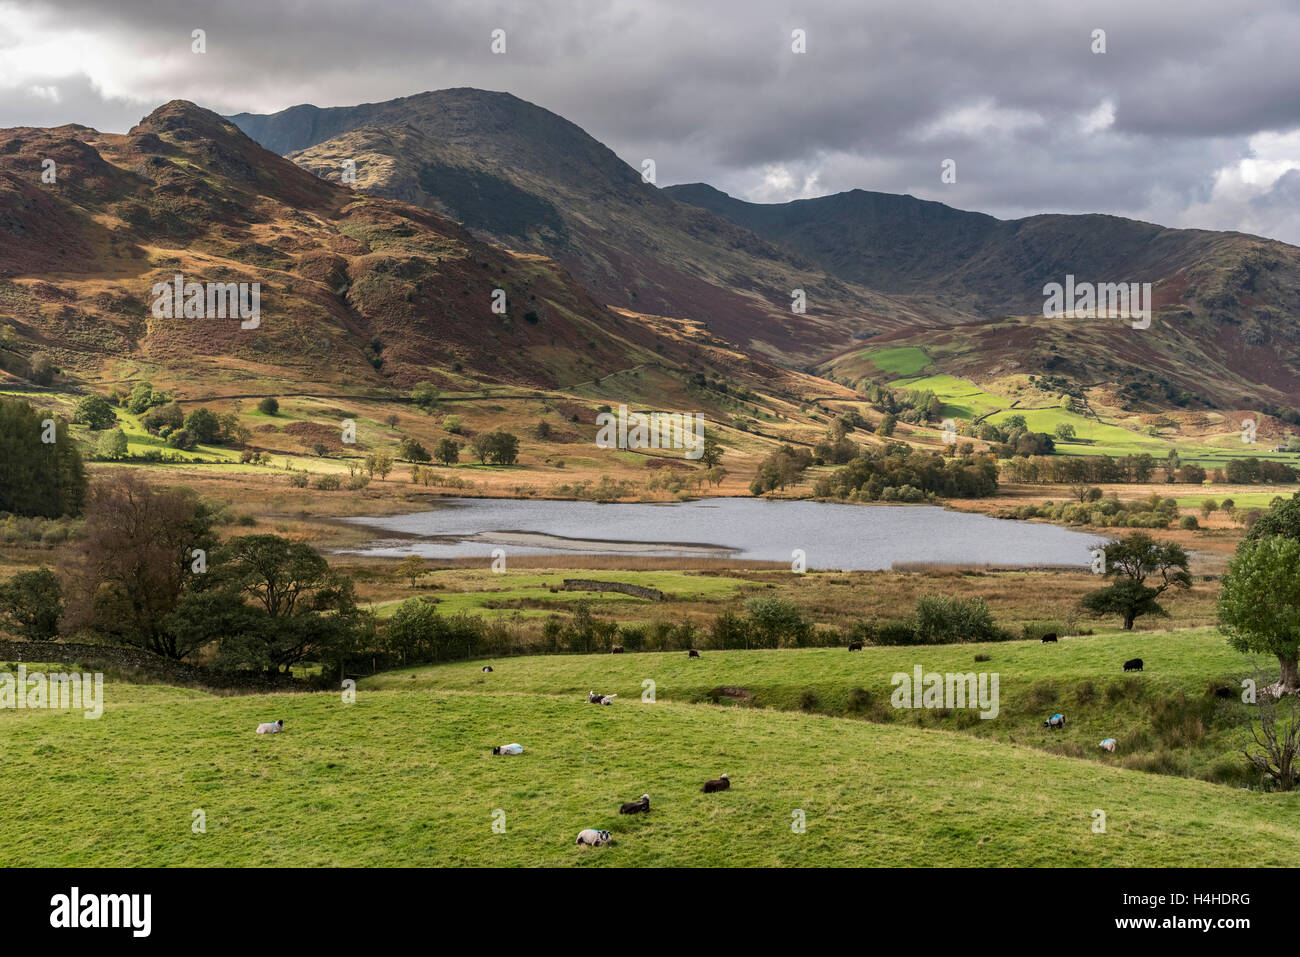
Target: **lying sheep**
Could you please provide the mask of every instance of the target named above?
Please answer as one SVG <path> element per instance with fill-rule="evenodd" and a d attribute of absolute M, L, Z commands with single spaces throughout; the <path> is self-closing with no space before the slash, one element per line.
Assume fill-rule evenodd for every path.
<path fill-rule="evenodd" d="M 1123 666 L 1123 672 L 1136 671 L 1143 671 L 1143 660 L 1139 658 L 1127 660 Z"/>
<path fill-rule="evenodd" d="M 1065 719 L 1063 715 L 1058 713 L 1052 716 L 1044 722 L 1044 726 L 1047 727 L 1057 729 L 1065 727 Z"/>
<path fill-rule="evenodd" d="M 644 793 L 639 800 L 634 802 L 626 802 L 621 805 L 619 813 L 624 814 L 649 813 L 650 807 L 650 796 Z"/>
<path fill-rule="evenodd" d="M 1052 643 L 1058 642 L 1058 635 L 1055 633 L 1047 633 L 1042 636 L 1041 641 L 1043 643 L 1054 642 Z"/>
<path fill-rule="evenodd" d="M 603 705 L 611 705 L 613 699 L 617 697 L 617 694 L 603 695 L 590 690 L 588 700 L 590 704 Z"/>
<path fill-rule="evenodd" d="M 584 829 L 577 835 L 576 845 L 595 846 L 599 846 L 610 843 L 611 837 L 610 832 L 606 830 Z"/>
<path fill-rule="evenodd" d="M 494 755 L 498 755 L 502 754 L 509 755 L 515 755 L 522 754 L 524 749 L 517 742 L 502 746 L 494 746 L 492 750 Z"/>
<path fill-rule="evenodd" d="M 722 774 L 719 779 L 715 779 L 706 781 L 702 788 L 702 792 L 710 793 L 727 790 L 730 786 L 728 774 Z"/>
<path fill-rule="evenodd" d="M 849 651 L 861 651 L 863 648 L 863 642 L 859 641 L 849 643 L 848 648 Z"/>
<path fill-rule="evenodd" d="M 688 652 L 688 658 L 700 658 L 701 656 L 698 651 L 694 649 L 690 649 Z"/>
<path fill-rule="evenodd" d="M 485 666 L 480 670 L 484 673 L 488 673 L 493 672 L 494 669 L 490 666 Z"/>
<path fill-rule="evenodd" d="M 1115 752 L 1117 743 L 1114 738 L 1107 738 L 1100 742 L 1100 747 L 1105 750 L 1111 753 Z"/>
<path fill-rule="evenodd" d="M 259 724 L 256 730 L 256 734 L 271 734 L 283 732 L 284 724 L 283 718 L 276 721 L 277 722 Z"/>

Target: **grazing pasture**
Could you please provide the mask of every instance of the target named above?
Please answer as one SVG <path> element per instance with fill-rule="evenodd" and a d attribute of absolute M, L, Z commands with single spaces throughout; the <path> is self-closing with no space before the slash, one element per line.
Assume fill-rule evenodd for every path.
<path fill-rule="evenodd" d="M 1180 633 L 1063 638 L 1055 647 L 1029 642 L 971 646 L 719 652 L 694 662 L 677 653 L 499 659 L 490 675 L 474 662 L 388 674 L 363 682 L 352 705 L 335 692 L 221 697 L 193 690 L 109 681 L 103 718 L 86 721 L 79 712 L 0 711 L 7 761 L 0 782 L 0 858 L 12 865 L 337 865 L 650 866 L 767 865 L 1300 866 L 1300 795 L 1247 791 L 1215 782 L 1125 769 L 1126 718 L 1141 714 L 1140 702 L 1205 692 L 1208 675 L 1235 676 L 1246 664 L 1207 629 Z M 822 708 L 849 701 L 853 687 L 875 688 L 915 662 L 928 670 L 1000 670 L 1002 718 L 963 724 L 954 713 L 884 723 L 779 709 L 817 680 Z M 752 691 L 759 708 L 695 703 L 700 691 L 723 683 Z M 1107 712 L 1075 695 L 1090 680 L 1105 703 L 1107 682 L 1132 682 Z M 620 804 L 643 792 L 655 795 L 652 814 L 619 815 Z M 578 847 L 574 835 L 587 828 L 612 832 L 607 847 Z M 1127 651 L 1140 649 L 1148 665 L 1144 675 L 1121 675 Z M 584 701 L 591 686 L 619 695 L 612 706 L 592 708 Z M 268 737 L 252 733 L 269 715 L 285 719 L 285 732 Z M 519 741 L 525 753 L 505 761 L 490 752 L 503 741 Z M 1058 748 L 1078 736 L 1079 758 L 1044 750 L 1048 733 Z M 1049 733 L 1040 723 L 1057 711 L 1068 716 L 1067 728 Z M 729 790 L 705 795 L 700 785 L 727 773 Z M 657 703 L 642 703 L 642 679 L 656 680 Z M 1105 811 L 1106 833 L 1093 833 L 1094 810 Z M 1113 756 L 1096 745 L 1112 735 L 1120 744 Z M 791 829 L 799 810 L 807 821 L 806 834 Z M 1059 689 L 1055 700 L 1039 700 L 1049 683 Z M 1237 702 L 1215 699 L 1215 707 L 1245 708 Z M 202 810 L 206 833 L 191 829 Z"/>

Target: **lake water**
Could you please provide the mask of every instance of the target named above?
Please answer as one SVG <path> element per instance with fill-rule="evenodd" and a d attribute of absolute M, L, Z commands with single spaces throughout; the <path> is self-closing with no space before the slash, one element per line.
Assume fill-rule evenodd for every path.
<path fill-rule="evenodd" d="M 883 570 L 903 561 L 1006 565 L 1090 565 L 1090 548 L 1104 539 L 1047 524 L 1002 520 L 930 506 L 877 506 L 735 498 L 714 498 L 691 502 L 642 504 L 603 504 L 574 501 L 490 499 L 450 499 L 435 510 L 396 516 L 346 519 L 388 535 L 349 552 L 379 556 L 399 556 L 413 553 L 432 558 L 490 557 L 494 549 L 505 548 L 508 555 L 559 553 L 706 556 L 791 562 L 794 549 L 803 549 L 808 569 Z"/>

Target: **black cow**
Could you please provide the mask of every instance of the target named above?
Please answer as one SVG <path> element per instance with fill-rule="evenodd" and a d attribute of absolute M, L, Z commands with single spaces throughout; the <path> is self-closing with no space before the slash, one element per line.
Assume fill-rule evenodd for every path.
<path fill-rule="evenodd" d="M 1143 672 L 1143 660 L 1139 658 L 1127 660 L 1123 666 L 1123 672 L 1136 671 Z"/>

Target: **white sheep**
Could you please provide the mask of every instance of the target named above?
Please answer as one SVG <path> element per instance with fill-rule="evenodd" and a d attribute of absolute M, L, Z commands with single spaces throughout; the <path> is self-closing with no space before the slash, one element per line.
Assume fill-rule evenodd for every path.
<path fill-rule="evenodd" d="M 584 829 L 577 835 L 576 845 L 599 846 L 609 843 L 611 839 L 610 831 L 606 830 Z"/>
<path fill-rule="evenodd" d="M 277 722 L 259 724 L 256 730 L 256 734 L 271 734 L 283 732 L 284 724 L 283 718 L 276 721 Z"/>

